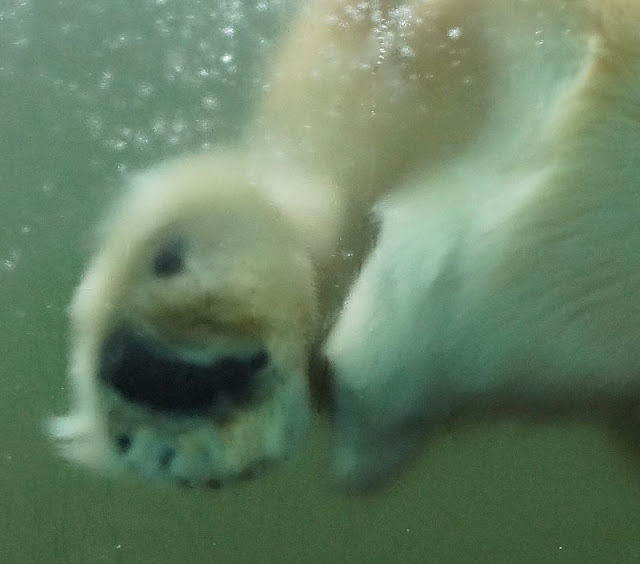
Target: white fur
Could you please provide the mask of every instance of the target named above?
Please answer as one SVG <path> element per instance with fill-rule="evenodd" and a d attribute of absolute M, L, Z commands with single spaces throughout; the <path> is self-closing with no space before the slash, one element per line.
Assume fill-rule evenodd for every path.
<path fill-rule="evenodd" d="M 74 345 L 72 371 L 77 394 L 76 414 L 63 421 L 58 436 L 70 436 L 75 459 L 107 465 L 92 449 L 112 452 L 112 427 L 122 425 L 138 433 L 128 461 L 143 475 L 167 474 L 197 483 L 235 477 L 261 459 L 282 458 L 300 439 L 308 405 L 303 377 L 307 355 L 321 347 L 329 359 L 336 387 L 336 475 L 346 485 L 365 488 L 389 478 L 410 455 L 427 429 L 463 408 L 489 409 L 495 404 L 536 410 L 565 405 L 612 405 L 636 397 L 640 383 L 640 312 L 635 294 L 639 286 L 640 144 L 640 6 L 629 0 L 406 0 L 315 0 L 302 8 L 273 65 L 272 77 L 245 146 L 229 152 L 189 158 L 160 168 L 127 197 L 108 223 L 106 239 L 76 296 L 72 319 Z M 122 318 L 158 336 L 187 358 L 217 357 L 220 350 L 243 356 L 264 347 L 274 361 L 268 376 L 274 391 L 264 403 L 236 416 L 229 432 L 203 418 L 177 420 L 124 403 L 97 384 L 95 359 L 109 326 Z M 176 223 L 194 247 L 186 273 L 175 281 L 155 281 L 140 271 L 159 236 Z M 178 449 L 172 469 L 159 471 L 157 460 L 165 443 Z"/>

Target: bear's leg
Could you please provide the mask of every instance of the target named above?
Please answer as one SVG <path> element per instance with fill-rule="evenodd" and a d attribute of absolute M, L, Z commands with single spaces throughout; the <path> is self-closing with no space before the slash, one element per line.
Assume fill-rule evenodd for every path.
<path fill-rule="evenodd" d="M 640 395 L 640 308 L 637 295 L 640 284 L 640 235 L 637 224 L 640 208 L 635 186 L 611 168 L 580 161 L 573 156 L 574 167 L 548 174 L 482 178 L 480 173 L 470 175 L 455 188 L 455 178 L 446 178 L 450 197 L 436 187 L 433 197 L 416 192 L 385 206 L 379 241 L 354 286 L 327 343 L 326 353 L 334 373 L 336 438 L 335 473 L 346 486 L 366 488 L 386 480 L 411 455 L 426 429 L 462 406 L 542 413 L 574 412 L 615 417 L 619 407 L 635 403 Z M 481 182 L 492 187 L 494 196 L 467 207 L 454 194 L 483 192 Z"/>
<path fill-rule="evenodd" d="M 452 287 L 449 271 L 458 222 L 453 219 L 438 196 L 420 195 L 418 203 L 412 200 L 395 207 L 393 213 L 384 214 L 377 245 L 364 266 L 326 343 L 325 350 L 332 371 L 334 391 L 335 454 L 334 473 L 339 483 L 349 488 L 367 489 L 388 480 L 412 455 L 431 423 L 438 422 L 449 414 L 451 396 L 443 379 L 438 376 L 442 361 L 433 353 L 443 349 L 439 344 L 448 313 L 445 309 Z"/>

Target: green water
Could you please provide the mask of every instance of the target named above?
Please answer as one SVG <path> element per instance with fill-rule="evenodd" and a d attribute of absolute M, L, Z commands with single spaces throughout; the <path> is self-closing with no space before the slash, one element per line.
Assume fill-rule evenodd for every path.
<path fill-rule="evenodd" d="M 93 225 L 115 192 L 123 174 L 168 156 L 239 135 L 245 114 L 260 85 L 259 75 L 279 18 L 288 11 L 287 3 L 219 0 L 0 0 L 0 307 L 2 354 L 0 358 L 0 563 L 271 563 L 403 563 L 640 562 L 640 468 L 629 468 L 599 430 L 583 426 L 528 426 L 506 422 L 448 433 L 431 444 L 415 467 L 387 492 L 365 499 L 345 498 L 332 490 L 327 480 L 328 436 L 322 425 L 315 430 L 312 449 L 266 479 L 219 492 L 206 493 L 111 480 L 72 468 L 55 457 L 42 430 L 47 415 L 67 409 L 65 307 L 92 244 Z"/>

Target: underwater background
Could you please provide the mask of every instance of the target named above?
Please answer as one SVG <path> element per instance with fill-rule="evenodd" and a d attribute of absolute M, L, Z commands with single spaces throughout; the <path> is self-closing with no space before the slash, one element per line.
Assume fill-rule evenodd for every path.
<path fill-rule="evenodd" d="M 374 496 L 349 498 L 332 489 L 328 474 L 330 435 L 326 424 L 318 420 L 306 452 L 258 481 L 211 493 L 92 475 L 57 458 L 44 430 L 48 416 L 66 411 L 69 391 L 66 384 L 66 305 L 92 248 L 95 226 L 127 173 L 168 157 L 237 138 L 260 89 L 270 51 L 297 0 L 0 0 L 0 440 L 0 562 L 5 563 L 326 563 L 605 563 L 640 562 L 640 466 L 631 464 L 600 429 L 581 423 L 548 424 L 507 421 L 461 426 L 440 435 L 426 447 L 416 465 L 389 489 Z"/>

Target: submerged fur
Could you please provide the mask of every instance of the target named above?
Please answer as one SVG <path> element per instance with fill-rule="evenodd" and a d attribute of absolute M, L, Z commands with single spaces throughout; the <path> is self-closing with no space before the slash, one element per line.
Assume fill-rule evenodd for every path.
<path fill-rule="evenodd" d="M 640 9 L 634 1 L 526 0 L 434 0 L 390 1 L 314 0 L 302 8 L 273 65 L 269 87 L 244 145 L 175 161 L 142 176 L 109 219 L 104 240 L 75 295 L 72 311 L 72 378 L 76 395 L 74 412 L 57 423 L 56 433 L 74 459 L 100 467 L 128 468 L 142 474 L 205 484 L 232 479 L 288 455 L 302 439 L 308 411 L 308 359 L 320 351 L 326 356 L 334 378 L 336 443 L 334 470 L 341 483 L 366 488 L 389 479 L 414 450 L 428 429 L 461 409 L 503 405 L 543 412 L 568 403 L 587 410 L 635 402 L 640 384 L 640 310 L 634 298 L 640 277 L 635 258 L 640 252 L 637 148 L 640 144 Z M 271 361 L 246 379 L 261 388 L 256 401 L 221 409 L 219 402 L 200 413 L 177 414 L 125 397 L 98 376 L 98 361 L 109 333 L 123 323 L 169 354 L 206 368 L 186 369 L 186 374 L 204 374 L 217 401 L 231 392 L 215 374 L 221 358 L 242 362 L 264 351 Z M 184 257 L 173 250 L 154 262 L 163 240 L 184 242 Z"/>

